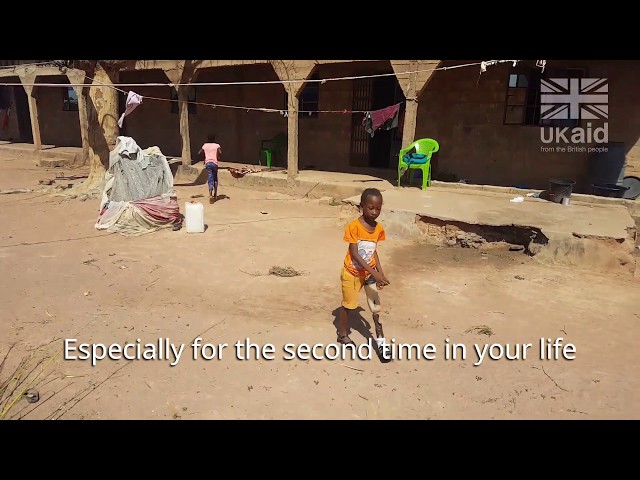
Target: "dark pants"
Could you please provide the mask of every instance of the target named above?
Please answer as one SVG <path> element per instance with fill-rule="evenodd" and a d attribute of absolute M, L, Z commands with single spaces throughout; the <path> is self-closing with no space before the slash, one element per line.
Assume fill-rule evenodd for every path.
<path fill-rule="evenodd" d="M 210 191 L 216 189 L 218 185 L 218 165 L 212 162 L 208 162 L 206 166 L 208 181 L 208 186 Z"/>

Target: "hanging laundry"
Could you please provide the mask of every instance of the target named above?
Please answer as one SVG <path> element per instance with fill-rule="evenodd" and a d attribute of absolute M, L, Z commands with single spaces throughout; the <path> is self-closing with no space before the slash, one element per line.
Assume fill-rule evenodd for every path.
<path fill-rule="evenodd" d="M 376 130 L 382 129 L 385 130 L 389 130 L 398 126 L 400 103 L 398 104 L 378 110 L 366 112 L 362 123 L 366 131 L 373 137 Z"/>
<path fill-rule="evenodd" d="M 118 126 L 122 129 L 124 117 L 130 114 L 135 108 L 142 103 L 143 97 L 137 94 L 132 91 L 129 91 L 126 102 L 126 106 L 125 111 L 121 116 L 118 122 Z"/>

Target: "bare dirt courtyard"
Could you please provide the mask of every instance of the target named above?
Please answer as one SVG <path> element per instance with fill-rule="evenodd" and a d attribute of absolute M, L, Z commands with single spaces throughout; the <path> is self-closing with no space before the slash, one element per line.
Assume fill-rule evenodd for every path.
<path fill-rule="evenodd" d="M 131 238 L 94 230 L 99 201 L 63 198 L 31 192 L 0 195 L 0 303 L 0 361 L 6 357 L 0 373 L 0 414 L 5 419 L 635 419 L 640 418 L 640 282 L 631 276 L 597 274 L 564 267 L 543 266 L 520 252 L 481 253 L 477 250 L 423 245 L 389 237 L 378 249 L 390 285 L 382 292 L 383 312 L 381 318 L 387 338 L 399 344 L 434 344 L 435 359 L 381 361 L 375 354 L 371 359 L 285 359 L 284 344 L 331 344 L 336 342 L 336 310 L 341 302 L 339 274 L 346 250 L 339 207 L 312 200 L 222 186 L 219 193 L 229 196 L 213 205 L 205 204 L 205 234 L 166 230 Z M 158 343 L 159 338 L 185 347 L 179 362 L 172 367 L 169 360 L 99 360 L 94 367 L 89 360 L 64 360 L 64 339 L 90 344 Z M 0 157 L 0 189 L 36 189 L 40 179 L 55 178 L 55 170 L 34 167 L 32 160 Z M 478 359 L 473 344 L 510 344 L 532 344 L 525 359 Z M 575 359 L 540 360 L 540 338 L 575 345 Z M 247 339 L 259 345 L 274 344 L 274 359 L 237 359 L 234 344 Z M 199 336 L 204 344 L 228 344 L 220 359 L 193 359 L 191 342 Z M 366 342 L 373 324 L 362 295 L 364 310 L 352 322 L 352 337 L 359 345 Z M 206 186 L 176 187 L 182 212 L 191 195 L 206 194 Z M 446 343 L 466 345 L 466 358 L 446 359 Z M 291 267 L 304 273 L 298 277 L 281 277 L 267 274 L 273 266 Z M 27 387 L 34 388 L 39 398 L 20 395 Z"/>

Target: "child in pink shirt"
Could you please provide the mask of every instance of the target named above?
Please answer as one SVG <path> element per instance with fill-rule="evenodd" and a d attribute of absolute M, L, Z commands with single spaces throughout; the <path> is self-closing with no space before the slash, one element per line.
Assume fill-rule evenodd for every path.
<path fill-rule="evenodd" d="M 218 179 L 218 173 L 219 163 L 222 153 L 221 146 L 217 143 L 210 142 L 203 145 L 199 153 L 204 152 L 204 162 L 207 172 L 210 203 L 214 203 L 217 199 Z"/>

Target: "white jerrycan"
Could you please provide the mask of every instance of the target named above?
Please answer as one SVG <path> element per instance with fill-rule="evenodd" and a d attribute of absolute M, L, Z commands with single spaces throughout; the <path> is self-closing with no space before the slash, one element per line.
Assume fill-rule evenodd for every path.
<path fill-rule="evenodd" d="M 185 225 L 187 233 L 204 233 L 204 207 L 202 203 L 193 201 L 185 202 Z"/>

